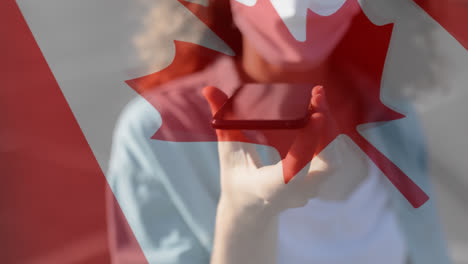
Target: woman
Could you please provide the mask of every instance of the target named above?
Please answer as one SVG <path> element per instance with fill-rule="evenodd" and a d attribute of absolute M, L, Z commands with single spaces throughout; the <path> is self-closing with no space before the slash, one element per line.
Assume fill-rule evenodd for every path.
<path fill-rule="evenodd" d="M 365 44 L 354 45 L 356 27 L 369 27 L 357 1 L 292 1 L 285 3 L 277 1 L 260 1 L 254 6 L 249 2 L 212 0 L 207 10 L 198 14 L 236 53 L 235 57 L 202 52 L 202 48 L 183 45 L 185 67 L 173 67 L 142 82 L 130 82 L 158 112 L 140 98 L 132 102 L 123 113 L 116 130 L 108 180 L 138 242 L 150 263 L 208 263 L 257 263 L 449 263 L 442 240 L 431 200 L 415 210 L 386 179 L 382 173 L 349 137 L 341 135 L 335 139 L 329 137 L 345 123 L 361 118 L 372 120 L 382 112 L 366 109 L 371 88 L 380 82 L 381 70 L 371 65 L 382 58 L 382 52 L 370 43 L 365 50 L 370 53 L 354 56 Z M 246 82 L 267 83 L 311 83 L 324 85 L 314 87 L 311 102 L 315 111 L 306 127 L 298 131 L 297 135 L 284 141 L 287 152 L 286 156 L 280 156 L 270 148 L 246 143 L 245 134 L 238 131 L 207 131 L 207 122 L 236 88 Z M 428 192 L 423 144 L 409 107 L 406 108 L 407 122 L 402 126 L 390 124 L 371 130 L 370 140 L 382 150 L 423 189 Z M 125 246 L 125 232 L 114 224 L 118 249 Z M 285 185 L 284 172 L 294 171 L 294 177 Z M 267 141 L 283 135 L 264 132 Z M 376 31 L 372 38 L 385 38 L 385 31 Z M 174 143 L 169 141 L 187 141 L 199 143 Z M 316 13 L 307 15 L 307 7 Z M 194 6 L 184 3 L 193 10 Z"/>

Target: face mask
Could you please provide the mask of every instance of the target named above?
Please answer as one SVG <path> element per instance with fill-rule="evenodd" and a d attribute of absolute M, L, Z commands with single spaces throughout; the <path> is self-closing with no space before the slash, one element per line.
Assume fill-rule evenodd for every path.
<path fill-rule="evenodd" d="M 230 0 L 234 22 L 244 36 L 264 58 L 267 62 L 284 67 L 302 69 L 316 66 L 325 60 L 333 51 L 347 31 L 354 17 L 360 10 L 358 0 Z"/>

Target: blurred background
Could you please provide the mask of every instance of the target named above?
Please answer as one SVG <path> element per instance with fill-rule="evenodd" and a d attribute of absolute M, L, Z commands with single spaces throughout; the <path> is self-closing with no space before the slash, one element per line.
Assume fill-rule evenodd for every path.
<path fill-rule="evenodd" d="M 107 168 L 114 126 L 123 107 L 137 95 L 124 81 L 149 74 L 162 69 L 171 63 L 174 54 L 173 39 L 197 43 L 224 52 L 229 52 L 228 48 L 196 18 L 175 0 L 96 1 L 88 0 L 17 0 L 17 4 L 67 101 L 101 169 L 105 172 Z M 382 86 L 382 100 L 391 105 L 394 93 L 404 93 L 414 102 L 421 118 L 428 144 L 431 174 L 436 192 L 436 197 L 443 225 L 449 243 L 450 253 L 457 264 L 468 264 L 468 139 L 468 88 L 468 50 L 464 47 L 419 6 L 410 0 L 387 1 L 375 0 L 373 9 L 365 10 L 367 15 L 380 21 L 382 14 L 395 23 L 395 27 L 386 65 Z M 72 234 L 60 236 L 68 230 L 60 227 L 65 222 L 59 221 L 43 224 L 49 228 L 48 235 L 57 237 L 56 243 L 44 244 L 41 249 L 19 252 L 9 252 L 11 259 L 15 259 L 15 263 L 104 263 L 108 262 L 107 241 L 104 218 L 104 182 L 100 181 L 99 186 L 83 196 L 75 195 L 76 201 L 68 200 L 68 204 L 82 205 L 88 203 L 97 205 L 91 210 L 85 206 L 81 209 L 83 218 L 92 218 L 100 220 L 78 225 Z M 2 230 L 8 230 L 9 236 L 15 236 L 15 232 L 24 228 L 12 219 L 19 206 L 34 202 L 18 196 L 13 204 L 3 205 L 1 214 L 12 221 L 1 220 Z M 425 1 L 425 7 L 439 10 L 439 15 L 450 21 L 452 12 L 436 0 Z M 9 241 L 11 249 L 16 246 L 33 249 L 38 242 L 26 238 Z M 46 195 L 37 197 L 44 203 L 50 203 L 62 194 L 51 191 Z M 84 187 L 92 181 L 93 174 L 84 174 L 77 184 Z M 10 182 L 11 188 L 18 192 L 25 191 L 21 180 Z M 458 6 L 468 11 L 468 2 L 459 1 Z M 60 218 L 59 208 L 51 208 Z"/>

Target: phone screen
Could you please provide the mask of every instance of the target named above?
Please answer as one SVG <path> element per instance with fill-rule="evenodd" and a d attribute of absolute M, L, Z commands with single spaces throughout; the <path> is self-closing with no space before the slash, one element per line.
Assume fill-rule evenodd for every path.
<path fill-rule="evenodd" d="M 310 111 L 309 107 L 313 85 L 309 84 L 295 84 L 278 83 L 274 84 L 246 84 L 241 87 L 235 92 L 215 115 L 212 123 L 214 127 L 219 128 L 231 129 L 280 128 L 298 128 L 304 126 L 310 115 Z"/>

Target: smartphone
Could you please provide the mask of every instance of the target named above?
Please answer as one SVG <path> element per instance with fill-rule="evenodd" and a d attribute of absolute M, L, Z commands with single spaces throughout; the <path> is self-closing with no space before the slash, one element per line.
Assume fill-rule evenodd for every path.
<path fill-rule="evenodd" d="M 281 83 L 265 84 L 253 83 L 243 85 L 236 90 L 213 117 L 211 124 L 213 128 L 218 129 L 260 130 L 271 129 L 296 129 L 303 128 L 307 123 L 313 110 L 310 104 L 311 92 L 314 85 L 310 84 L 293 84 Z"/>

